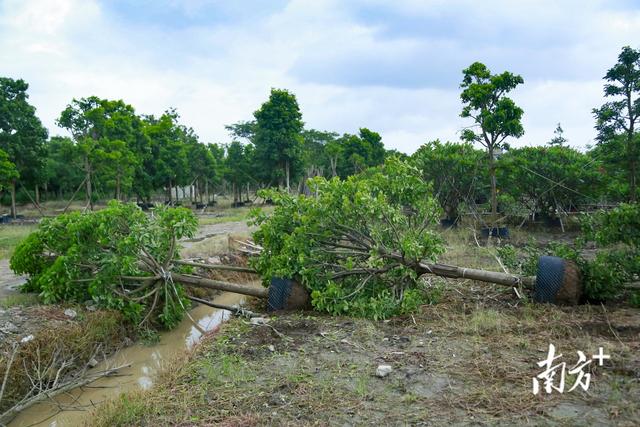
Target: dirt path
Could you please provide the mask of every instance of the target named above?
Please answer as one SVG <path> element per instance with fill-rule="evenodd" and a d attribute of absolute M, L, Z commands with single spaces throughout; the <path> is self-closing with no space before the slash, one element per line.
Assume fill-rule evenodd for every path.
<path fill-rule="evenodd" d="M 0 299 L 2 299 L 9 295 L 19 292 L 17 290 L 18 286 L 26 282 L 26 276 L 18 276 L 13 273 L 9 267 L 9 260 L 5 259 L 0 259 Z"/>
<path fill-rule="evenodd" d="M 215 236 L 235 235 L 240 234 L 240 235 L 249 233 L 255 227 L 249 227 L 245 221 L 237 221 L 233 222 L 228 222 L 216 224 L 203 225 L 199 226 L 198 230 L 195 237 L 191 239 L 184 240 L 181 242 L 183 247 L 188 248 L 192 247 L 193 244 Z"/>

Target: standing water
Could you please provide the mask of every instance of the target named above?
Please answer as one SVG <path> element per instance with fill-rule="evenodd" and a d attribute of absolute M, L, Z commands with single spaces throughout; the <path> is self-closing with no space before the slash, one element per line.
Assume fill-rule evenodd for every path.
<path fill-rule="evenodd" d="M 189 349 L 201 339 L 202 331 L 212 331 L 232 315 L 229 311 L 216 309 L 201 305 L 190 311 L 191 318 L 199 324 L 198 329 L 187 317 L 174 329 L 160 335 L 160 341 L 153 345 L 136 344 L 118 352 L 88 372 L 89 374 L 124 365 L 130 365 L 119 370 L 116 376 L 100 378 L 86 386 L 58 396 L 51 400 L 34 405 L 21 413 L 10 423 L 8 427 L 47 426 L 56 426 L 56 427 L 81 425 L 86 422 L 91 410 L 110 398 L 117 397 L 120 393 L 150 388 L 163 364 L 185 349 Z M 242 303 L 244 296 L 236 294 L 224 293 L 214 299 L 215 303 L 230 305 Z"/>

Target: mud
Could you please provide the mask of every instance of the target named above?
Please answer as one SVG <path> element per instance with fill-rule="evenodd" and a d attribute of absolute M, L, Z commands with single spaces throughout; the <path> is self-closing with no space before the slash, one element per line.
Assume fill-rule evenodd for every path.
<path fill-rule="evenodd" d="M 76 389 L 67 394 L 59 396 L 52 400 L 38 404 L 24 411 L 8 425 L 12 427 L 33 426 L 60 426 L 81 425 L 86 422 L 90 412 L 106 400 L 124 392 L 150 388 L 154 383 L 155 377 L 164 364 L 179 353 L 190 349 L 199 341 L 203 334 L 216 331 L 220 324 L 230 317 L 230 312 L 200 305 L 190 311 L 190 316 L 198 323 L 198 328 L 187 318 L 175 329 L 161 334 L 160 341 L 153 345 L 138 344 L 125 348 L 92 369 L 89 374 L 124 365 L 130 365 L 120 370 L 117 376 L 101 378 L 81 389 Z M 242 303 L 244 296 L 225 292 L 215 299 L 217 303 L 230 305 Z"/>

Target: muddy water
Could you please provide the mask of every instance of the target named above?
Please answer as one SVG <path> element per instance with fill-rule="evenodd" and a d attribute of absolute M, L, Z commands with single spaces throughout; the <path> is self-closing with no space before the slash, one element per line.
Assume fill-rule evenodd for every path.
<path fill-rule="evenodd" d="M 109 368 L 130 364 L 130 366 L 119 371 L 119 376 L 101 378 L 82 388 L 73 390 L 67 394 L 56 397 L 54 402 L 49 401 L 35 405 L 23 412 L 10 423 L 8 427 L 45 426 L 63 427 L 89 424 L 90 411 L 106 400 L 117 396 L 123 392 L 149 388 L 153 385 L 155 376 L 165 363 L 179 352 L 192 347 L 202 337 L 202 331 L 212 331 L 230 316 L 230 312 L 201 305 L 190 311 L 191 317 L 198 323 L 199 329 L 188 319 L 183 320 L 177 328 L 162 334 L 158 344 L 152 345 L 137 344 L 124 349 L 96 366 L 92 371 L 102 371 Z M 214 300 L 218 303 L 229 305 L 241 303 L 244 297 L 237 294 L 223 293 Z"/>

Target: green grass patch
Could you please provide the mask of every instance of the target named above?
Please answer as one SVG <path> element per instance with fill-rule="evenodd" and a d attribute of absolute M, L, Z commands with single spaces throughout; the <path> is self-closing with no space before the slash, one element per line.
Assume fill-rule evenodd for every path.
<path fill-rule="evenodd" d="M 15 294 L 9 295 L 4 298 L 0 300 L 0 307 L 6 309 L 6 308 L 18 306 L 23 307 L 27 307 L 37 305 L 41 303 L 41 301 L 38 295 L 33 293 L 28 293 L 24 294 Z"/>
<path fill-rule="evenodd" d="M 0 227 L 0 259 L 8 259 L 17 245 L 33 231 L 38 227 L 35 225 L 4 225 Z"/>

